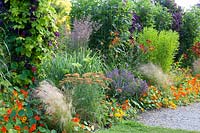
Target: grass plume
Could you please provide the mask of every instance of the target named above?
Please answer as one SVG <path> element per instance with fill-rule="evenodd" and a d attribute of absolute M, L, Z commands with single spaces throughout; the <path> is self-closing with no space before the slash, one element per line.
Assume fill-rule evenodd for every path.
<path fill-rule="evenodd" d="M 46 106 L 46 110 L 47 114 L 51 115 L 53 123 L 59 123 L 61 129 L 66 130 L 64 131 L 69 131 L 69 130 L 71 123 L 70 124 L 72 116 L 71 115 L 72 105 L 72 101 L 70 96 L 68 96 L 65 92 L 65 94 L 57 88 L 48 82 L 46 81 L 42 81 L 35 91 L 36 93 L 36 97 L 38 97 Z"/>
<path fill-rule="evenodd" d="M 149 64 L 145 64 L 141 65 L 138 69 L 140 70 L 138 71 L 141 71 L 143 75 L 147 77 L 147 78 L 151 80 L 157 84 L 163 86 L 163 87 L 168 86 L 174 85 L 173 84 L 173 83 L 170 78 L 169 75 L 165 74 L 161 68 L 157 66 L 152 63 L 147 63 Z"/>

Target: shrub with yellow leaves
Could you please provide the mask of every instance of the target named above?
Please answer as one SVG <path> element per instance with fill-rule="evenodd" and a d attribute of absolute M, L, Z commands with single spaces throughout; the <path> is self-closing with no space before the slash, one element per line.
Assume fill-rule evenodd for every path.
<path fill-rule="evenodd" d="M 57 25 L 59 26 L 63 24 L 65 24 L 66 30 L 70 30 L 70 24 L 69 26 L 70 20 L 69 14 L 71 10 L 71 5 L 72 7 L 70 0 L 53 0 L 51 4 L 52 4 L 52 5 L 56 10 L 57 14 L 56 19 Z"/>

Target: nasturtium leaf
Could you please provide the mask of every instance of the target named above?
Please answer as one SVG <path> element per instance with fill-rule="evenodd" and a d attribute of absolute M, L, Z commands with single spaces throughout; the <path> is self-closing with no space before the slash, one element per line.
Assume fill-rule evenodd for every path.
<path fill-rule="evenodd" d="M 57 131 L 55 130 L 51 130 L 51 133 L 57 133 Z"/>
<path fill-rule="evenodd" d="M 30 126 L 31 125 L 36 124 L 37 121 L 33 118 L 31 119 L 29 119 Z"/>
<path fill-rule="evenodd" d="M 17 133 L 17 130 L 11 129 L 9 129 L 8 132 L 11 133 Z"/>
<path fill-rule="evenodd" d="M 21 123 L 22 122 L 18 119 L 16 119 L 16 125 L 20 125 Z"/>
<path fill-rule="evenodd" d="M 25 111 L 24 110 L 20 110 L 18 113 L 19 116 L 24 116 L 25 115 Z"/>
<path fill-rule="evenodd" d="M 47 131 L 45 128 L 41 127 L 38 128 L 40 132 L 46 133 Z"/>
<path fill-rule="evenodd" d="M 17 111 L 13 110 L 10 115 L 10 118 L 14 118 L 12 117 L 16 116 L 16 112 Z"/>
<path fill-rule="evenodd" d="M 27 115 L 29 118 L 33 116 L 33 113 L 31 109 L 30 109 L 28 110 L 27 111 Z"/>
<path fill-rule="evenodd" d="M 10 123 L 7 123 L 6 126 L 7 129 L 12 129 L 13 127 L 14 126 Z"/>

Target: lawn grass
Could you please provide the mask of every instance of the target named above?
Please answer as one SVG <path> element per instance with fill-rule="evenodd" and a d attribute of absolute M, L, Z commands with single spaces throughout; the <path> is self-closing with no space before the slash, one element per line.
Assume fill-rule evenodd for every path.
<path fill-rule="evenodd" d="M 114 126 L 110 129 L 106 130 L 101 130 L 96 133 L 198 133 L 197 131 L 193 131 L 179 130 L 178 128 L 178 130 L 166 128 L 158 127 L 154 127 L 146 126 L 140 123 L 132 121 L 123 121 L 123 122 L 119 124 Z"/>

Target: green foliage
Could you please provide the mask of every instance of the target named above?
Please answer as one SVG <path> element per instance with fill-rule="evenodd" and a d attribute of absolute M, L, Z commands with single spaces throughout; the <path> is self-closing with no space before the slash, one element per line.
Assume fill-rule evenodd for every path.
<path fill-rule="evenodd" d="M 145 46 L 150 46 L 154 47 L 154 50 L 152 52 L 148 53 L 147 52 L 148 60 L 156 64 L 161 66 L 164 71 L 169 71 L 173 62 L 173 61 L 175 54 L 176 51 L 179 45 L 178 41 L 179 37 L 177 33 L 176 32 L 168 31 L 161 31 L 159 34 L 155 29 L 151 28 L 144 28 L 143 33 L 140 33 L 138 39 L 138 41 L 139 43 L 144 45 Z"/>
<path fill-rule="evenodd" d="M 114 39 L 110 33 L 113 32 L 119 32 L 119 34 L 121 41 L 119 42 L 123 42 L 128 40 L 130 34 L 128 30 L 129 30 L 131 23 L 131 16 L 132 18 L 131 12 L 132 8 L 132 2 L 127 0 L 126 4 L 122 1 L 115 0 L 111 0 L 103 1 L 105 0 L 97 1 L 83 0 L 80 0 L 72 2 L 72 6 L 71 17 L 73 21 L 75 18 L 79 19 L 85 17 L 90 16 L 92 21 L 95 21 L 102 25 L 99 30 L 91 35 L 89 45 L 90 48 L 96 48 L 102 50 L 105 54 L 108 49 L 108 48 L 112 41 Z"/>
<path fill-rule="evenodd" d="M 153 27 L 155 22 L 154 18 L 155 16 L 154 11 L 155 13 L 155 7 L 151 2 L 150 0 L 140 0 L 136 2 L 135 3 L 135 11 L 138 16 L 140 16 L 140 20 L 143 25 L 143 27 Z"/>
<path fill-rule="evenodd" d="M 2 97 L 3 103 L 1 103 L 0 109 L 2 112 L 1 111 L 0 122 L 1 120 L 0 126 L 2 130 L 3 126 L 5 130 L 9 132 L 16 132 L 20 130 L 22 132 L 31 132 L 35 131 L 36 132 L 40 131 L 41 132 L 49 133 L 52 131 L 50 131 L 45 123 L 45 118 L 44 114 L 41 109 L 35 109 L 35 105 L 39 104 L 38 103 L 38 101 L 32 100 L 30 96 L 30 95 L 27 94 L 31 92 L 26 91 L 23 89 L 19 89 L 18 87 L 14 87 L 10 86 L 11 87 L 5 88 L 1 91 L 4 93 L 0 93 L 0 97 Z"/>
<path fill-rule="evenodd" d="M 104 100 L 105 96 L 104 91 L 105 93 L 105 89 L 107 89 L 107 83 L 109 79 L 105 77 L 102 73 L 95 73 L 89 72 L 91 73 L 85 73 L 81 75 L 77 74 L 79 73 L 70 74 L 66 74 L 64 78 L 60 81 L 60 85 L 66 87 L 66 89 L 68 89 L 72 88 L 73 94 L 73 104 L 75 108 L 76 113 L 80 115 L 81 119 L 92 122 L 96 122 L 101 125 L 103 125 L 102 120 L 104 118 L 102 113 L 103 111 L 103 109 L 101 103 Z"/>
<path fill-rule="evenodd" d="M 160 31 L 163 30 L 167 30 L 171 29 L 172 21 L 172 16 L 168 11 L 168 9 L 164 7 L 157 3 L 155 4 L 153 3 L 149 0 L 139 0 L 134 3 L 134 9 L 136 13 L 139 17 L 139 19 L 143 27 L 154 27 L 158 30 Z"/>
<path fill-rule="evenodd" d="M 158 31 L 165 30 L 169 30 L 171 29 L 172 21 L 172 15 L 169 13 L 167 8 L 160 6 L 162 5 L 157 4 L 156 6 L 155 17 L 155 27 Z"/>
<path fill-rule="evenodd" d="M 12 72 L 11 74 L 13 78 L 13 84 L 22 86 L 32 83 L 31 79 L 34 75 L 31 71 L 32 66 L 37 66 L 40 61 L 44 55 L 42 54 L 49 52 L 49 49 L 56 45 L 55 37 L 55 33 L 57 30 L 54 20 L 55 11 L 49 4 L 50 1 L 43 0 L 39 1 L 21 1 L 13 0 L 5 3 L 6 11 L 1 15 L 1 19 L 3 19 L 3 28 L 5 29 L 6 37 L 4 41 L 7 45 L 11 55 L 12 59 L 9 68 Z M 52 44 L 53 46 L 49 46 L 48 44 Z"/>
<path fill-rule="evenodd" d="M 81 50 L 79 51 L 75 51 L 71 53 L 73 54 L 67 53 L 60 53 L 56 54 L 53 56 L 48 57 L 43 60 L 42 61 L 39 72 L 40 74 L 38 75 L 42 78 L 40 79 L 49 79 L 55 83 L 57 86 L 60 79 L 61 80 L 64 76 L 64 74 L 69 73 L 77 73 L 82 74 L 88 72 L 102 72 L 104 67 L 103 63 L 102 63 L 100 58 L 96 55 L 92 55 L 92 51 L 90 50 Z"/>

